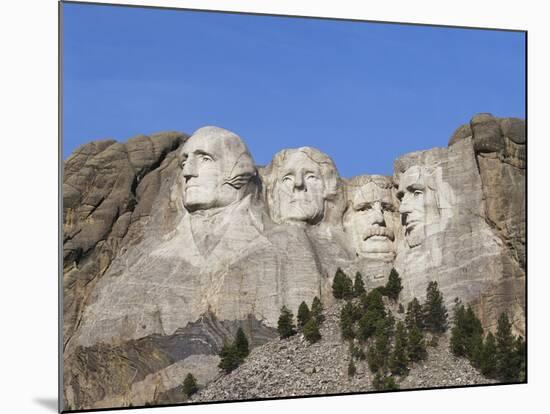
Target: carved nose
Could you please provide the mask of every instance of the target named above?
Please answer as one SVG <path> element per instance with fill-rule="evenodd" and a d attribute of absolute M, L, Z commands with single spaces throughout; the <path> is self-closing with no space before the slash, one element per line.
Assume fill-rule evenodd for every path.
<path fill-rule="evenodd" d="M 305 183 L 303 177 L 300 175 L 295 176 L 294 187 L 296 189 L 303 190 L 307 191 L 307 188 L 305 188 Z"/>
<path fill-rule="evenodd" d="M 385 226 L 385 221 L 383 213 L 381 206 L 377 206 L 375 205 L 372 218 L 372 222 L 373 224 L 377 224 L 381 226 Z"/>
<path fill-rule="evenodd" d="M 406 214 L 411 212 L 412 211 L 410 205 L 409 206 L 408 196 L 406 195 L 402 198 L 401 203 L 399 208 L 399 212 L 406 215 Z"/>
<path fill-rule="evenodd" d="M 185 163 L 183 167 L 183 175 L 186 181 L 193 177 L 197 177 L 198 174 L 197 174 L 195 162 L 191 159 L 188 159 Z"/>

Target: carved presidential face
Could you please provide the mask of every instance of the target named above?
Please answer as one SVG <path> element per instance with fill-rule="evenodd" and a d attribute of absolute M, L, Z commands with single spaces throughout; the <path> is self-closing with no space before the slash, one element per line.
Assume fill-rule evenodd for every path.
<path fill-rule="evenodd" d="M 414 166 L 406 170 L 399 178 L 399 186 L 397 196 L 401 202 L 399 210 L 401 217 L 401 223 L 404 228 L 405 239 L 410 247 L 415 247 L 421 244 L 426 236 L 425 230 L 426 225 L 434 221 L 434 217 L 437 213 L 437 204 L 434 191 L 428 184 L 427 174 L 422 167 Z"/>
<path fill-rule="evenodd" d="M 324 182 L 321 171 L 320 166 L 308 157 L 305 153 L 300 152 L 290 153 L 278 174 L 277 191 L 280 200 L 281 218 L 284 221 L 296 221 L 315 222 L 322 218 L 324 211 Z"/>
<path fill-rule="evenodd" d="M 283 150 L 275 156 L 270 166 L 270 176 L 268 182 L 268 200 L 271 216 L 277 223 L 301 223 L 316 224 L 324 218 L 326 200 L 336 195 L 337 177 L 337 171 L 329 157 L 315 149 L 307 147 L 297 149 Z"/>
<path fill-rule="evenodd" d="M 190 212 L 222 207 L 226 206 L 242 198 L 244 194 L 242 189 L 248 182 L 255 171 L 252 160 L 245 145 L 238 136 L 224 129 L 213 127 L 205 127 L 200 129 L 187 140 L 180 152 L 180 163 L 182 170 L 180 183 L 183 196 L 183 205 Z"/>
<path fill-rule="evenodd" d="M 393 257 L 395 252 L 394 243 L 394 220 L 393 216 L 396 210 L 389 185 L 382 187 L 378 186 L 375 182 L 371 181 L 356 190 L 352 198 L 344 217 L 344 228 L 351 236 L 357 255 L 361 257 L 371 258 L 386 257 Z"/>

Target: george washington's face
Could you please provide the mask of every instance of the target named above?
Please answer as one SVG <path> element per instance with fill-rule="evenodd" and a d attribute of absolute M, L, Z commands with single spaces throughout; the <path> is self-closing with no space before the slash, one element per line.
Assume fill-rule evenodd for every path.
<path fill-rule="evenodd" d="M 181 179 L 180 185 L 182 190 L 184 207 L 190 212 L 226 206 L 242 198 L 242 192 L 231 184 L 230 178 L 236 168 L 236 164 L 243 158 L 243 154 L 248 155 L 247 150 L 237 136 L 224 130 L 207 127 L 199 130 L 189 138 L 180 151 Z"/>
<path fill-rule="evenodd" d="M 284 222 L 307 222 L 313 224 L 323 218 L 324 212 L 325 190 L 325 184 L 320 166 L 303 152 L 297 151 L 295 152 L 289 152 L 279 169 L 277 174 L 275 186 L 275 196 L 278 200 L 280 219 Z"/>
<path fill-rule="evenodd" d="M 394 256 L 394 221 L 393 216 L 396 209 L 392 197 L 390 188 L 382 188 L 372 181 L 356 190 L 347 212 L 344 218 L 344 228 L 352 237 L 357 255 L 361 257 L 369 257 Z"/>

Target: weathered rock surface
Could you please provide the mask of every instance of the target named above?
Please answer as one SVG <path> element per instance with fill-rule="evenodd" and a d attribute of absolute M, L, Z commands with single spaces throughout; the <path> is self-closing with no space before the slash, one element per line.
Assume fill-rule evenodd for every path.
<path fill-rule="evenodd" d="M 395 161 L 393 177 L 364 175 L 348 179 L 340 178 L 330 156 L 308 147 L 280 152 L 266 168 L 256 168 L 244 142 L 231 132 L 215 127 L 202 128 L 190 138 L 181 133 L 166 133 L 136 137 L 123 144 L 111 140 L 94 142 L 81 147 L 65 162 L 64 191 L 64 387 L 65 409 L 90 408 L 181 402 L 180 384 L 187 372 L 192 372 L 203 385 L 216 377 L 219 348 L 241 325 L 254 346 L 263 345 L 271 359 L 286 354 L 279 341 L 271 342 L 282 305 L 296 312 L 300 303 L 319 295 L 326 308 L 334 304 L 331 289 L 332 277 L 339 266 L 351 276 L 360 271 L 368 289 L 384 284 L 393 266 L 399 271 L 404 286 L 403 301 L 424 295 L 428 281 L 437 280 L 449 306 L 456 296 L 473 305 L 486 328 L 493 328 L 500 311 L 508 312 L 518 333 L 525 333 L 525 126 L 523 120 L 479 114 L 453 134 L 448 147 L 407 154 Z M 335 333 L 326 332 L 325 342 L 306 348 L 310 351 L 327 346 L 331 349 L 317 359 L 314 351 L 302 362 L 315 366 L 292 392 L 312 394 L 371 389 L 367 372 L 360 367 L 357 379 L 324 383 L 317 373 L 328 373 L 329 360 L 334 372 L 348 365 Z M 445 385 L 434 377 L 432 386 Z"/>
<path fill-rule="evenodd" d="M 156 334 L 115 344 L 98 343 L 88 347 L 79 346 L 73 351 L 74 359 L 67 365 L 65 375 L 68 380 L 65 386 L 67 398 L 71 405 L 83 408 L 105 408 L 117 406 L 142 405 L 153 402 L 163 401 L 160 395 L 180 386 L 188 372 L 192 372 L 200 383 L 205 383 L 218 374 L 219 353 L 226 339 L 234 336 L 239 326 L 243 327 L 252 347 L 259 346 L 276 337 L 275 332 L 262 326 L 259 322 L 252 318 L 245 321 L 218 321 L 213 314 L 205 314 L 196 321 L 170 335 L 160 335 Z"/>
<path fill-rule="evenodd" d="M 144 222 L 148 217 L 162 182 L 170 172 L 164 171 L 172 157 L 168 156 L 186 136 L 179 133 L 163 133 L 151 137 L 138 136 L 123 144 L 110 140 L 94 142 L 79 147 L 66 161 L 64 167 L 63 189 L 64 245 L 64 311 L 63 315 L 64 345 L 71 339 L 74 329 L 78 325 L 88 297 L 101 277 L 123 246 L 128 246 L 141 237 Z"/>

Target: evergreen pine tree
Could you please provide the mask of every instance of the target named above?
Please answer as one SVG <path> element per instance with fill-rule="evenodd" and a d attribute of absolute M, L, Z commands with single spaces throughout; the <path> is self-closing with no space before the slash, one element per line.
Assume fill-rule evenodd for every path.
<path fill-rule="evenodd" d="M 364 342 L 368 340 L 375 332 L 378 319 L 376 319 L 376 315 L 372 312 L 367 311 L 361 318 L 358 323 L 358 338 Z"/>
<path fill-rule="evenodd" d="M 353 296 L 355 297 L 359 297 L 366 292 L 362 276 L 360 272 L 357 272 L 355 276 L 353 288 Z"/>
<path fill-rule="evenodd" d="M 385 316 L 385 306 L 383 300 L 382 295 L 379 289 L 373 289 L 367 294 L 361 295 L 360 299 L 360 303 L 364 311 L 370 310 L 376 314 L 380 316 Z"/>
<path fill-rule="evenodd" d="M 408 371 L 407 364 L 408 366 L 407 343 L 407 335 L 405 325 L 401 321 L 397 323 L 395 337 L 395 343 L 393 351 L 390 358 L 390 369 L 393 374 L 401 375 L 405 375 Z"/>
<path fill-rule="evenodd" d="M 340 325 L 342 337 L 345 340 L 349 340 L 354 339 L 355 335 L 353 327 L 354 323 L 354 305 L 350 302 L 346 302 L 342 309 L 340 313 Z"/>
<path fill-rule="evenodd" d="M 378 373 L 381 368 L 382 368 L 383 362 L 383 358 L 378 352 L 375 346 L 371 345 L 368 349 L 367 352 L 367 361 L 369 368 L 372 373 Z"/>
<path fill-rule="evenodd" d="M 343 298 L 348 300 L 353 298 L 354 296 L 353 286 L 353 282 L 351 278 L 348 276 L 346 274 L 343 280 Z"/>
<path fill-rule="evenodd" d="M 438 288 L 438 285 L 436 281 L 431 281 L 428 285 L 426 292 L 426 301 L 423 306 L 423 319 L 425 327 L 429 332 L 436 333 L 442 333 L 446 331 L 447 327 L 447 311 L 443 301 L 443 297 Z"/>
<path fill-rule="evenodd" d="M 356 373 L 356 367 L 353 361 L 353 359 L 350 359 L 350 361 L 348 365 L 348 375 L 349 377 L 353 377 Z"/>
<path fill-rule="evenodd" d="M 385 319 L 387 315 L 380 291 L 376 289 L 374 289 L 366 295 L 361 295 L 361 306 L 363 310 L 363 316 L 359 319 L 358 328 L 358 336 L 360 340 L 365 341 L 375 334 L 377 325 L 379 321 Z"/>
<path fill-rule="evenodd" d="M 321 339 L 321 335 L 318 327 L 314 319 L 309 319 L 309 321 L 304 325 L 303 332 L 304 336 L 308 342 L 313 343 L 314 343 Z"/>
<path fill-rule="evenodd" d="M 421 331 L 424 329 L 423 316 L 422 312 L 422 308 L 416 296 L 412 301 L 408 303 L 407 308 L 405 319 L 406 328 L 410 331 L 414 325 Z"/>
<path fill-rule="evenodd" d="M 526 344 L 522 337 L 518 336 L 515 342 L 515 359 L 514 364 L 516 368 L 517 376 L 517 380 L 521 382 L 527 381 L 526 380 Z"/>
<path fill-rule="evenodd" d="M 395 325 L 396 321 L 392 313 L 388 310 L 387 314 L 385 318 L 383 318 L 384 323 L 383 324 L 384 329 L 387 335 L 391 337 L 394 335 L 395 329 Z"/>
<path fill-rule="evenodd" d="M 387 370 L 389 362 L 388 359 L 390 349 L 391 333 L 392 335 L 393 326 L 390 322 L 390 317 L 385 319 L 379 319 L 376 325 L 374 345 L 369 348 L 369 350 L 373 349 L 375 350 L 371 354 L 370 361 L 367 353 L 367 359 L 370 367 L 372 365 L 373 372 L 381 369 L 385 372 Z"/>
<path fill-rule="evenodd" d="M 455 299 L 455 304 L 453 310 L 453 326 L 451 330 L 450 348 L 452 353 L 457 356 L 466 356 L 466 335 L 464 329 L 466 312 L 464 306 L 457 297 Z"/>
<path fill-rule="evenodd" d="M 408 332 L 408 356 L 411 361 L 419 361 L 423 359 L 427 356 L 426 346 L 422 332 L 415 323 Z"/>
<path fill-rule="evenodd" d="M 496 353 L 497 351 L 495 338 L 493 334 L 489 332 L 486 337 L 484 343 L 481 355 L 480 362 L 480 367 L 482 374 L 489 378 L 495 378 L 497 373 L 497 364 Z"/>
<path fill-rule="evenodd" d="M 184 380 L 183 385 L 183 391 L 184 393 L 187 397 L 188 398 L 194 394 L 198 391 L 198 388 L 196 380 L 194 376 L 190 373 L 188 373 Z"/>
<path fill-rule="evenodd" d="M 221 350 L 219 355 L 221 359 L 218 367 L 224 371 L 227 374 L 237 368 L 240 362 L 240 359 L 237 354 L 236 348 L 233 344 L 225 343 Z"/>
<path fill-rule="evenodd" d="M 316 322 L 319 325 L 324 321 L 323 308 L 322 304 L 320 300 L 317 296 L 315 296 L 312 302 L 311 311 L 311 316 Z"/>
<path fill-rule="evenodd" d="M 398 312 L 398 313 L 403 314 L 405 311 L 402 303 L 399 303 Z"/>
<path fill-rule="evenodd" d="M 496 346 L 497 350 L 496 354 L 497 364 L 497 377 L 504 382 L 514 382 L 518 380 L 518 374 L 517 367 L 511 362 L 514 360 L 515 348 L 515 341 L 511 331 L 511 324 L 506 313 L 502 313 L 498 320 L 496 338 Z"/>
<path fill-rule="evenodd" d="M 470 305 L 469 305 L 465 313 L 465 320 L 466 324 L 465 328 L 466 338 L 466 354 L 474 366 L 479 367 L 481 362 L 481 355 L 483 348 L 483 329 L 480 320 L 476 316 Z"/>
<path fill-rule="evenodd" d="M 281 339 L 288 338 L 296 333 L 293 318 L 294 318 L 292 312 L 284 305 L 281 310 L 280 316 L 278 320 L 278 332 Z"/>
<path fill-rule="evenodd" d="M 310 311 L 304 300 L 300 305 L 297 314 L 298 326 L 300 329 L 304 329 L 303 328 L 309 320 L 311 316 Z"/>
<path fill-rule="evenodd" d="M 385 286 L 384 291 L 386 296 L 390 299 L 394 301 L 398 299 L 400 293 L 403 288 L 401 284 L 401 279 L 397 271 L 393 267 L 389 276 L 388 281 Z"/>
<path fill-rule="evenodd" d="M 239 327 L 237 331 L 234 343 L 235 350 L 237 358 L 239 358 L 241 362 L 249 355 L 249 343 L 245 334 L 243 330 Z"/>
<path fill-rule="evenodd" d="M 335 274 L 334 280 L 332 285 L 333 295 L 336 299 L 350 299 L 353 295 L 353 283 L 349 277 L 339 268 L 338 268 Z"/>

